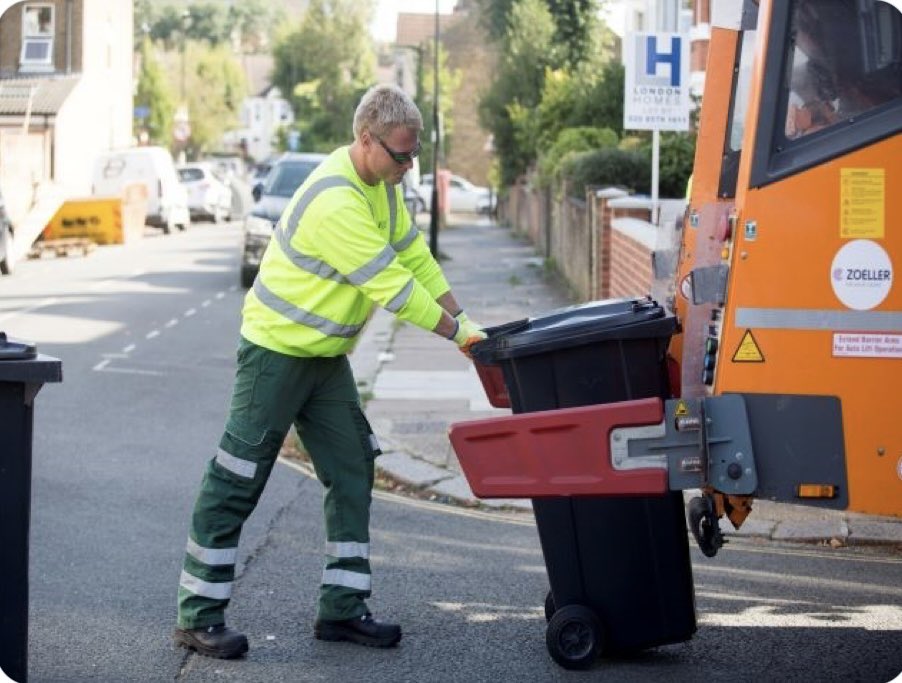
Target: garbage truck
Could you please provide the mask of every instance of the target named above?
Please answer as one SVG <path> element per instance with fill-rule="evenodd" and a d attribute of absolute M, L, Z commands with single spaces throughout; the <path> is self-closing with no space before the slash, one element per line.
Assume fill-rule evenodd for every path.
<path fill-rule="evenodd" d="M 705 556 L 714 557 L 722 545 L 721 518 L 739 529 L 759 499 L 892 516 L 902 516 L 902 291 L 895 267 L 902 255 L 902 13 L 892 3 L 877 0 L 714 0 L 704 96 L 701 105 L 693 178 L 685 218 L 672 228 L 673 254 L 656 253 L 664 299 L 595 302 L 491 329 L 487 340 L 472 347 L 478 371 L 494 405 L 511 404 L 514 414 L 452 425 L 450 439 L 474 493 L 483 498 L 531 497 L 551 588 L 546 599 L 546 644 L 553 659 L 566 668 L 587 668 L 598 655 L 689 639 L 696 627 L 681 491 L 698 490 L 686 509 L 689 529 Z M 650 598 L 631 611 L 621 604 L 623 595 Z"/>

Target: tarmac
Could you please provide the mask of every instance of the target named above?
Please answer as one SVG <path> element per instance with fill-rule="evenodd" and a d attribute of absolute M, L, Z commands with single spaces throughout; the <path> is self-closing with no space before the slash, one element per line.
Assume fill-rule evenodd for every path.
<path fill-rule="evenodd" d="M 375 461 L 381 480 L 410 494 L 446 503 L 514 514 L 531 514 L 530 499 L 480 500 L 473 495 L 448 439 L 448 429 L 452 423 L 510 414 L 510 410 L 491 407 L 472 363 L 450 342 L 397 319 L 380 308 L 370 322 L 351 358 L 365 410 L 384 453 Z M 526 239 L 482 216 L 452 221 L 439 234 L 439 259 L 457 300 L 471 319 L 486 327 L 535 316 L 577 302 Z M 838 546 L 859 544 L 902 545 L 902 518 L 867 515 L 755 499 L 751 515 L 737 531 L 724 517 L 720 524 L 725 536 L 758 538 L 766 541 L 828 544 Z M 687 499 L 698 492 L 686 491 Z"/>

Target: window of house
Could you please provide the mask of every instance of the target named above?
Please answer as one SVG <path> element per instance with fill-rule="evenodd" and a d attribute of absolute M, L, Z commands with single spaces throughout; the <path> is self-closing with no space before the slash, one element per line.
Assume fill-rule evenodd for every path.
<path fill-rule="evenodd" d="M 20 58 L 20 64 L 21 70 L 45 70 L 52 69 L 53 44 L 54 36 L 54 5 L 29 3 L 24 6 L 23 13 L 22 48 Z"/>

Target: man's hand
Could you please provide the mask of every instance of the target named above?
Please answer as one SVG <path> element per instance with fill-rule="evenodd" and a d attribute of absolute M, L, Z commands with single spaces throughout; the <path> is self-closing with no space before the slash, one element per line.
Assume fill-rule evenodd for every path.
<path fill-rule="evenodd" d="M 458 329 L 453 338 L 453 340 L 458 346 L 461 351 L 469 358 L 471 357 L 470 352 L 470 347 L 477 342 L 482 340 L 487 337 L 486 333 L 476 324 L 469 319 L 462 310 L 455 318 L 458 324 Z"/>

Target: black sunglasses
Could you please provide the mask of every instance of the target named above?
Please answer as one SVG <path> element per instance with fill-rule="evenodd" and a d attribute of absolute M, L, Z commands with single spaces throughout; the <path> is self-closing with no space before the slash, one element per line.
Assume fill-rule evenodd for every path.
<path fill-rule="evenodd" d="M 409 152 L 398 152 L 391 149 L 381 138 L 374 136 L 375 138 L 386 152 L 397 164 L 402 165 L 412 161 L 412 160 L 418 156 L 421 150 L 421 145 L 419 141 L 414 149 Z"/>

